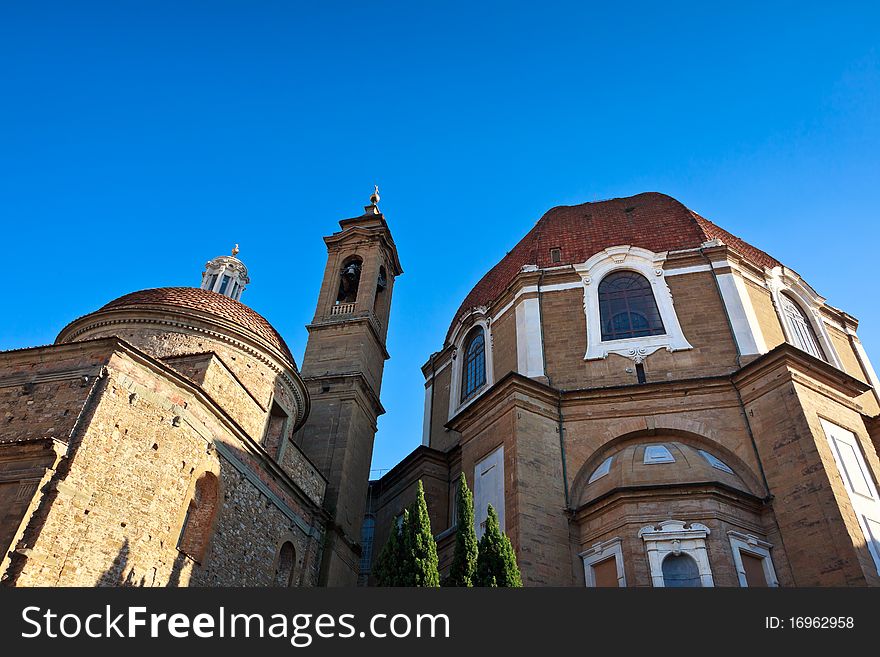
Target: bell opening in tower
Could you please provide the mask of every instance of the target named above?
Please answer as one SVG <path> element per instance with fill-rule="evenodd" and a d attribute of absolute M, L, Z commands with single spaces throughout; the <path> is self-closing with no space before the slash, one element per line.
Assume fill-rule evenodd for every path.
<path fill-rule="evenodd" d="M 357 299 L 362 266 L 362 260 L 358 257 L 352 257 L 347 260 L 343 266 L 340 275 L 340 283 L 336 303 L 340 304 L 355 303 Z"/>

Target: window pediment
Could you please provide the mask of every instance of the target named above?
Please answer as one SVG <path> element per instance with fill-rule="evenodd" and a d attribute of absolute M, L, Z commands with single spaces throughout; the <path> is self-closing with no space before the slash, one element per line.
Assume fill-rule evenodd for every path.
<path fill-rule="evenodd" d="M 667 253 L 655 253 L 642 248 L 623 245 L 605 249 L 574 268 L 581 277 L 584 291 L 584 307 L 587 329 L 587 349 L 584 360 L 603 359 L 612 353 L 630 358 L 636 363 L 640 363 L 649 355 L 662 348 L 671 352 L 693 348 L 683 334 L 674 309 L 672 295 L 666 282 L 663 267 Z M 627 276 L 622 272 L 631 272 L 633 276 Z"/>

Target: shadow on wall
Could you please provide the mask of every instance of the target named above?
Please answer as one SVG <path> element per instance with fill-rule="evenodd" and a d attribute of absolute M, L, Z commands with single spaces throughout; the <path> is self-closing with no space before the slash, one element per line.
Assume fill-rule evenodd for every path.
<path fill-rule="evenodd" d="M 138 577 L 134 567 L 129 568 L 129 558 L 130 550 L 128 538 L 123 543 L 109 568 L 101 574 L 95 585 L 99 587 L 150 587 L 156 585 L 157 569 L 153 567 Z M 166 586 L 171 587 L 179 587 L 182 570 L 187 558 L 183 553 L 178 553 L 174 561 L 169 579 Z"/>

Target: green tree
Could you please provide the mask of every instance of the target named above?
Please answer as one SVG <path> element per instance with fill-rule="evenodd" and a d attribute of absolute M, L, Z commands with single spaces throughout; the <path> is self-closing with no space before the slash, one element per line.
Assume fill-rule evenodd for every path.
<path fill-rule="evenodd" d="M 473 587 L 475 582 L 478 554 L 478 544 L 474 524 L 473 495 L 468 487 L 465 475 L 460 473 L 456 511 L 457 522 L 456 535 L 453 560 L 448 578 L 444 581 L 444 586 L 455 587 Z"/>
<path fill-rule="evenodd" d="M 405 565 L 404 544 L 402 526 L 395 521 L 392 526 L 389 536 L 377 560 L 373 570 L 378 586 L 405 586 L 404 581 L 408 579 L 402 569 Z M 407 522 L 408 510 L 403 511 L 403 524 Z"/>
<path fill-rule="evenodd" d="M 501 532 L 497 515 L 493 507 L 489 504 L 486 530 L 479 542 L 478 549 L 476 580 L 475 585 L 485 587 L 522 587 L 521 578 L 512 544 L 507 536 Z"/>
<path fill-rule="evenodd" d="M 437 548 L 431 528 L 422 482 L 419 479 L 416 499 L 405 517 L 402 530 L 403 537 L 404 557 L 401 565 L 403 582 L 399 585 L 405 586 L 426 587 L 439 587 L 439 574 Z"/>

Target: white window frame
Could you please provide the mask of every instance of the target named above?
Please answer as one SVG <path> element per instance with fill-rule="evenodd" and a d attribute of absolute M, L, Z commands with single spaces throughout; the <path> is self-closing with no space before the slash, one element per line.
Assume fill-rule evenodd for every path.
<path fill-rule="evenodd" d="M 485 532 L 485 523 L 488 517 L 487 509 L 488 503 L 492 505 L 498 517 L 500 531 L 505 532 L 505 505 L 504 446 L 502 445 L 491 451 L 474 464 L 474 517 L 475 531 L 479 540 Z M 499 483 L 495 490 L 487 490 L 482 475 L 493 468 L 497 468 L 496 476 Z"/>
<path fill-rule="evenodd" d="M 697 450 L 703 458 L 711 467 L 730 474 L 736 474 L 730 466 L 716 456 L 702 449 Z"/>
<path fill-rule="evenodd" d="M 587 482 L 588 485 L 596 481 L 609 474 L 612 463 L 615 456 L 613 455 L 608 457 L 594 469 Z"/>
<path fill-rule="evenodd" d="M 593 571 L 593 565 L 606 560 L 613 556 L 615 559 L 617 573 L 618 585 L 620 588 L 626 587 L 626 581 L 623 558 L 622 547 L 622 539 L 618 537 L 602 542 L 597 542 L 588 549 L 579 554 L 583 561 L 585 577 L 585 585 L 588 587 L 596 587 Z"/>
<path fill-rule="evenodd" d="M 772 297 L 775 309 L 787 343 L 800 348 L 792 333 L 788 320 L 784 313 L 782 295 L 786 292 L 790 299 L 799 306 L 810 325 L 827 362 L 839 369 L 844 369 L 841 361 L 834 347 L 824 321 L 820 312 L 825 303 L 825 298 L 816 293 L 798 274 L 782 266 L 778 266 L 772 269 L 765 270 L 766 281 Z"/>
<path fill-rule="evenodd" d="M 873 531 L 869 522 L 880 526 L 880 499 L 873 475 L 864 458 L 860 441 L 856 433 L 820 417 L 820 422 L 827 439 L 838 472 L 848 496 L 851 507 L 863 534 L 862 538 L 873 560 L 878 574 L 880 574 L 880 529 Z M 852 447 L 859 468 L 868 488 L 868 496 L 854 489 L 850 481 L 850 476 L 837 447 L 836 442 L 848 443 Z"/>
<path fill-rule="evenodd" d="M 652 464 L 657 464 L 674 463 L 675 459 L 671 452 L 666 445 L 660 444 L 645 445 L 643 457 L 643 464 L 649 465 Z M 654 454 L 654 456 L 649 457 L 649 454 Z"/>
<path fill-rule="evenodd" d="M 693 348 L 684 336 L 674 308 L 671 292 L 666 281 L 663 266 L 667 252 L 657 253 L 637 247 L 622 245 L 607 248 L 591 257 L 586 262 L 573 266 L 582 279 L 587 330 L 587 349 L 583 360 L 605 359 L 610 354 L 618 354 L 632 359 L 636 364 L 640 363 L 649 355 L 659 349 L 664 348 L 671 352 Z M 665 331 L 663 335 L 657 335 L 602 341 L 601 324 L 598 296 L 598 286 L 605 277 L 613 272 L 622 270 L 633 271 L 645 277 L 650 284 Z"/>
<path fill-rule="evenodd" d="M 474 311 L 475 319 L 468 323 L 465 317 L 461 320 L 451 339 L 454 346 L 452 365 L 448 419 L 450 419 L 482 396 L 494 383 L 494 373 L 492 347 L 491 318 L 486 314 L 486 308 L 481 308 Z M 486 382 L 472 397 L 462 402 L 460 402 L 463 364 L 466 356 L 464 351 L 467 346 L 463 343 L 477 326 L 482 327 L 484 334 L 484 346 L 486 377 Z"/>
<path fill-rule="evenodd" d="M 779 587 L 770 552 L 773 546 L 751 534 L 730 530 L 728 534 L 740 586 L 749 587 L 741 555 L 744 552 L 761 559 L 766 582 L 769 587 Z"/>
<path fill-rule="evenodd" d="M 663 561 L 670 554 L 675 555 L 686 554 L 695 560 L 703 587 L 715 587 L 708 556 L 705 539 L 711 532 L 707 526 L 696 522 L 689 523 L 670 519 L 654 525 L 645 526 L 637 534 L 645 543 L 653 586 L 661 588 L 665 586 L 662 568 Z"/>

